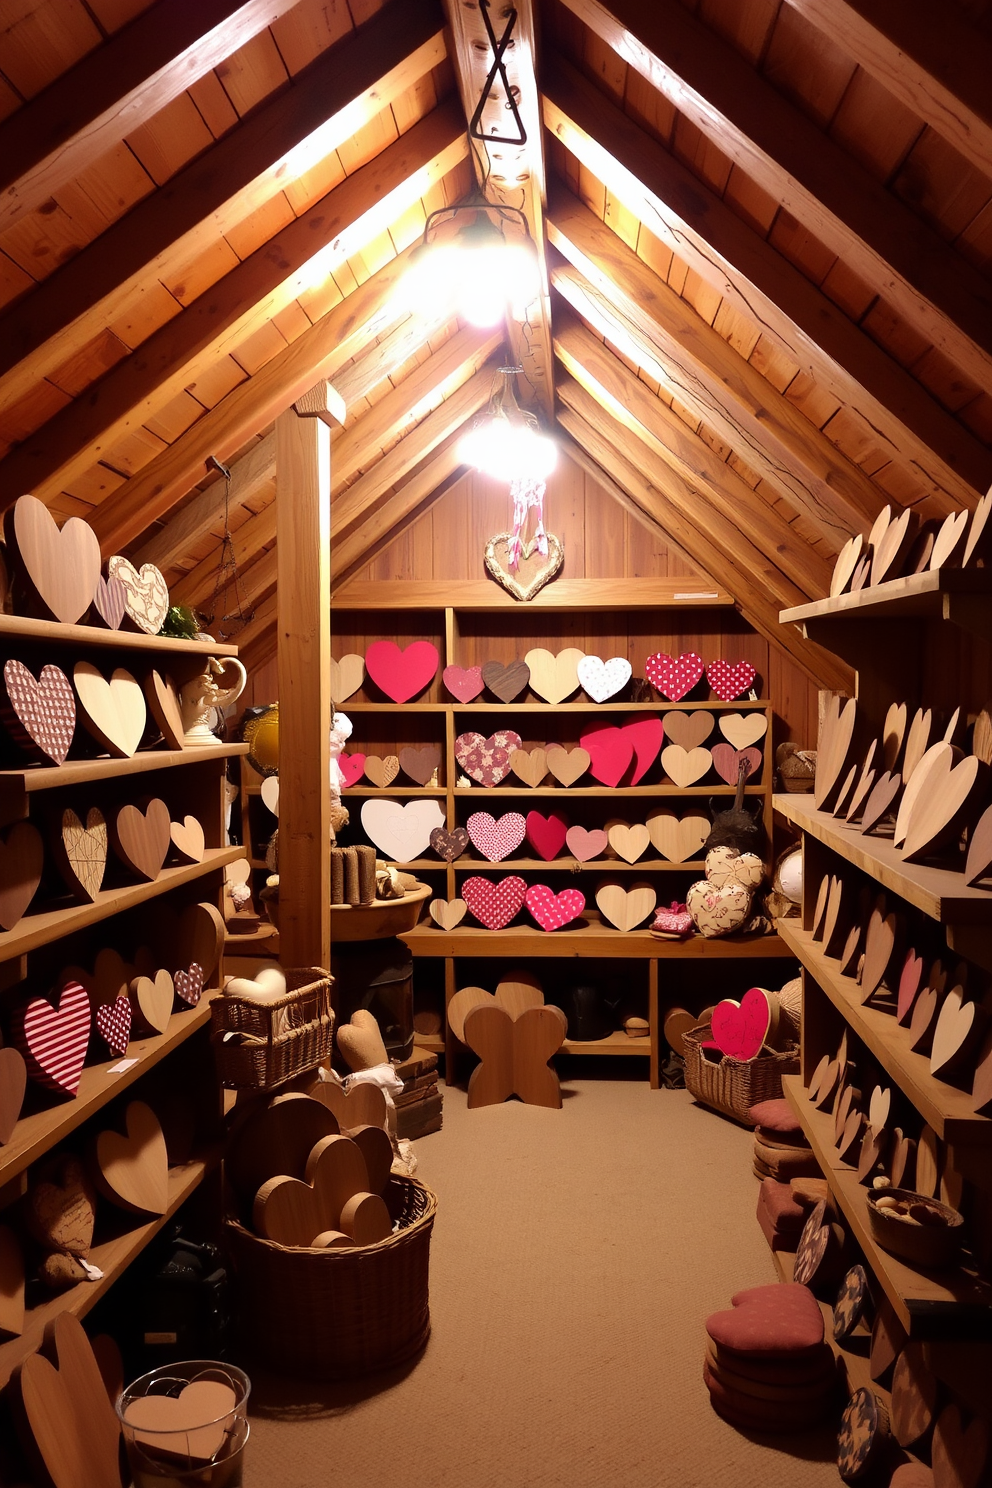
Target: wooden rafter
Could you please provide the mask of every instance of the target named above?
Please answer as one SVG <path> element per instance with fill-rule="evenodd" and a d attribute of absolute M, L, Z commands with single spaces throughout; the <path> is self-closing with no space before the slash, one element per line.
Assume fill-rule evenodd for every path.
<path fill-rule="evenodd" d="M 992 113 L 988 83 L 992 72 L 992 41 L 952 5 L 932 5 L 929 0 L 790 0 L 794 7 L 848 52 L 865 71 L 882 83 L 889 93 L 926 122 L 987 177 L 992 171 Z"/>
<path fill-rule="evenodd" d="M 992 480 L 992 454 L 930 396 L 922 386 L 799 271 L 670 154 L 572 68 L 559 64 L 543 71 L 545 123 L 553 133 L 641 221 L 749 321 L 758 326 L 828 393 L 861 409 L 893 456 L 911 462 L 925 486 L 943 488 L 957 505 L 972 505 Z"/>
<path fill-rule="evenodd" d="M 765 553 L 761 570 L 766 587 L 776 594 L 799 591 L 811 598 L 820 597 L 829 589 L 831 567 L 760 494 L 753 490 L 594 335 L 570 316 L 557 316 L 554 341 L 556 355 L 575 380 L 610 414 L 671 468 L 682 484 L 701 525 L 712 519 L 710 509 L 715 511 L 721 531 L 728 519 L 740 529 L 757 535 Z"/>
<path fill-rule="evenodd" d="M 418 352 L 451 319 L 447 307 L 442 313 L 432 316 L 418 314 L 410 315 L 398 323 L 335 377 L 334 386 L 349 410 L 354 404 L 366 396 Z"/>
<path fill-rule="evenodd" d="M 198 366 L 259 328 L 310 284 L 362 249 L 465 158 L 467 149 L 461 112 L 454 101 L 435 110 L 260 248 L 149 337 L 141 345 L 0 462 L 0 511 L 26 489 L 48 502 L 111 447 L 194 379 Z"/>
<path fill-rule="evenodd" d="M 551 267 L 552 285 L 572 307 L 701 420 L 791 504 L 810 518 L 819 533 L 837 552 L 854 530 L 868 531 L 886 499 L 859 467 L 848 461 L 808 419 L 656 274 L 626 243 L 562 186 L 549 193 L 548 239 L 569 262 Z"/>
<path fill-rule="evenodd" d="M 185 553 L 199 542 L 223 520 L 225 510 L 234 511 L 254 498 L 273 477 L 275 468 L 275 437 L 270 433 L 231 466 L 230 490 L 226 491 L 223 479 L 216 481 L 194 497 L 164 526 L 138 548 L 133 560 L 137 566 L 150 562 L 166 571 Z"/>
<path fill-rule="evenodd" d="M 254 559 L 265 546 L 272 543 L 276 537 L 276 502 L 270 502 L 262 511 L 248 518 L 232 536 L 234 557 L 240 571 Z M 218 572 L 219 548 L 215 547 L 210 553 L 172 584 L 170 592 L 174 601 L 200 610 L 209 601 L 215 589 Z"/>
<path fill-rule="evenodd" d="M 443 17 L 435 0 L 394 0 L 354 33 L 335 45 L 294 79 L 293 85 L 262 106 L 119 220 L 0 317 L 0 399 L 11 403 L 120 313 L 145 275 L 163 276 L 167 267 L 191 257 L 202 236 L 207 245 L 232 228 L 286 185 L 287 180 L 335 149 L 444 58 Z"/>
<path fill-rule="evenodd" d="M 887 300 L 901 316 L 980 387 L 992 379 L 992 287 L 986 277 L 799 109 L 767 82 L 737 50 L 690 14 L 679 0 L 611 0 L 612 12 L 596 0 L 564 0 L 570 9 L 720 148 L 750 178 L 844 261 L 848 268 Z"/>
<path fill-rule="evenodd" d="M 356 567 L 401 534 L 412 519 L 422 514 L 425 505 L 436 493 L 436 500 L 443 494 L 447 483 L 460 468 L 456 436 L 451 438 L 409 476 L 384 503 L 348 536 L 332 545 L 332 580 L 338 584 Z"/>
<path fill-rule="evenodd" d="M 527 387 L 548 420 L 553 420 L 553 361 L 550 342 L 550 309 L 544 249 L 543 208 L 545 182 L 540 107 L 535 71 L 535 21 L 533 0 L 516 0 L 513 42 L 503 55 L 504 66 L 527 135 L 524 145 L 476 142 L 487 156 L 486 191 L 490 200 L 523 211 L 538 255 L 542 286 L 540 298 L 530 309 L 530 322 L 526 327 L 508 318 L 507 329 L 511 352 L 522 366 L 521 401 L 527 401 Z M 479 5 L 458 0 L 444 0 L 453 39 L 453 57 L 466 119 L 473 119 L 493 57 Z M 484 133 L 515 137 L 515 128 L 501 80 L 497 80 L 479 125 Z M 507 6 L 492 4 L 488 13 L 498 39 L 510 13 Z"/>

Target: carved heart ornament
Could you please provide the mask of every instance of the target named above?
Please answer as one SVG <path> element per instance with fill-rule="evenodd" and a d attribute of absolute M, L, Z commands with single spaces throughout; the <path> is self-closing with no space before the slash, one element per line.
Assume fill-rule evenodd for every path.
<path fill-rule="evenodd" d="M 169 591 L 163 575 L 155 565 L 146 563 L 138 571 L 129 560 L 119 555 L 113 555 L 107 561 L 108 579 L 118 581 L 124 589 L 124 612 L 135 628 L 149 635 L 158 635 L 169 611 Z"/>
<path fill-rule="evenodd" d="M 487 542 L 484 554 L 484 560 L 487 571 L 513 598 L 525 602 L 531 599 L 558 574 L 563 564 L 564 553 L 562 544 L 555 534 L 546 532 L 548 553 L 542 556 L 534 542 L 524 543 L 519 564 L 515 570 L 510 567 L 509 550 L 512 535 L 508 533 L 497 534 Z"/>
<path fill-rule="evenodd" d="M 466 732 L 455 739 L 455 756 L 458 763 L 469 777 L 488 788 L 498 786 L 510 773 L 513 754 L 522 747 L 522 740 L 519 734 L 511 730 L 498 730 L 487 738 L 476 732 Z"/>

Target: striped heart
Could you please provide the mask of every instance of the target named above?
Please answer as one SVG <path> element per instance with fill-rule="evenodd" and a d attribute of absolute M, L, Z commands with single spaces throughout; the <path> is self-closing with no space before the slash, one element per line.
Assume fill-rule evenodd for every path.
<path fill-rule="evenodd" d="M 95 1011 L 95 1019 L 97 1030 L 110 1052 L 118 1058 L 125 1056 L 129 1044 L 132 1014 L 129 998 L 125 995 L 117 997 L 113 1002 L 99 1005 Z"/>
<path fill-rule="evenodd" d="M 75 1096 L 78 1090 L 91 1027 L 91 1013 L 88 995 L 82 985 L 74 980 L 63 985 L 57 1007 L 43 998 L 31 999 L 15 1017 L 15 1036 L 27 1063 L 29 1075 L 47 1088 Z"/>

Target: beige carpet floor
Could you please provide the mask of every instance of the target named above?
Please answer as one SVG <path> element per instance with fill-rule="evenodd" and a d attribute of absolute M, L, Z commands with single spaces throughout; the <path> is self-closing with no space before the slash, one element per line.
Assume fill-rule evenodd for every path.
<path fill-rule="evenodd" d="M 246 1488 L 387 1488 L 558 1488 L 594 1488 L 817 1488 L 838 1483 L 830 1429 L 802 1437 L 743 1436 L 714 1415 L 701 1376 L 705 1318 L 740 1288 L 775 1280 L 773 1264 L 754 1217 L 757 1184 L 750 1171 L 750 1133 L 694 1105 L 685 1092 L 652 1092 L 641 1079 L 580 1078 L 567 1082 L 561 1112 L 526 1107 L 517 1102 L 469 1113 L 462 1090 L 445 1090 L 444 1130 L 417 1142 L 421 1178 L 440 1196 L 431 1261 L 432 1337 L 423 1356 L 406 1371 L 345 1386 L 266 1378 L 256 1372 Z"/>

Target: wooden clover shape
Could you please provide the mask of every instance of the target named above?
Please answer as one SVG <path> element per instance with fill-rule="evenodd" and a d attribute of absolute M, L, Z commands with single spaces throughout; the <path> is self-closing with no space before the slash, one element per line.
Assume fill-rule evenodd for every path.
<path fill-rule="evenodd" d="M 556 1007 L 547 1005 L 529 1007 L 514 1018 L 506 1008 L 495 1001 L 474 1007 L 465 1017 L 464 1040 L 482 1061 L 470 1076 L 467 1101 L 469 1109 L 503 1102 L 515 1094 L 526 1104 L 560 1108 L 562 1101 L 558 1076 L 548 1065 L 548 1060 L 557 1052 L 565 1038 L 567 1025 L 564 1013 Z"/>

